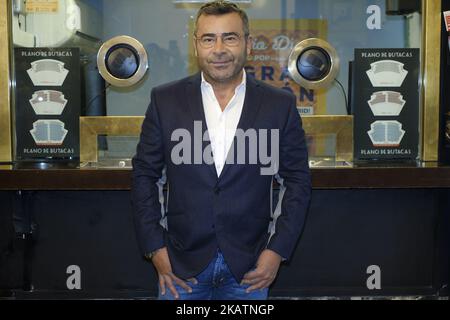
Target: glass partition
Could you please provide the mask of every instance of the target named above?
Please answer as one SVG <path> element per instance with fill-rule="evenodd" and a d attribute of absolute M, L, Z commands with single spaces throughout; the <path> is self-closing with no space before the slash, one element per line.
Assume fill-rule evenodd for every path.
<path fill-rule="evenodd" d="M 193 26 L 196 13 L 203 1 L 131 0 L 28 0 L 24 1 L 12 1 L 11 16 L 13 39 L 13 78 L 21 77 L 17 69 L 24 61 L 17 53 L 17 48 L 78 49 L 70 52 L 72 60 L 67 60 L 66 65 L 73 63 L 72 68 L 78 68 L 74 56 L 79 60 L 79 75 L 73 94 L 79 91 L 79 100 L 70 108 L 78 108 L 80 116 L 143 116 L 148 106 L 151 88 L 187 76 L 197 71 L 192 45 Z M 251 0 L 237 2 L 248 12 L 253 40 L 253 53 L 248 57 L 247 72 L 258 79 L 293 92 L 298 97 L 297 104 L 300 113 L 305 116 L 330 115 L 347 115 L 350 77 L 349 63 L 355 59 L 355 49 L 384 48 L 420 48 L 422 31 L 420 2 L 414 0 L 409 8 L 395 7 L 397 1 L 369 0 L 283 0 L 277 1 Z M 340 61 L 340 69 L 336 81 L 329 88 L 312 90 L 301 87 L 290 79 L 287 69 L 289 54 L 298 42 L 308 38 L 322 38 L 335 48 Z M 130 87 L 122 88 L 107 84 L 99 74 L 96 60 L 99 47 L 110 39 L 121 35 L 126 35 L 134 38 L 142 44 L 148 56 L 148 71 L 142 81 Z M 131 159 L 137 139 L 124 132 L 122 138 L 99 134 L 99 150 L 98 159 Z M 311 156 L 331 158 L 335 155 L 337 132 L 327 132 L 322 134 L 317 133 L 309 141 Z M 56 117 L 46 116 L 54 122 L 34 124 L 39 117 L 33 120 L 34 130 L 54 126 L 55 130 L 49 133 L 64 131 Z M 23 91 L 17 84 L 13 89 L 14 102 L 12 106 L 17 122 L 20 111 L 18 102 Z M 44 87 L 45 91 L 25 98 L 25 102 L 34 99 L 50 99 L 51 87 Z M 15 160 L 24 160 L 24 152 L 16 149 Z M 58 94 L 61 101 L 68 100 L 67 95 Z M 16 134 L 16 140 L 22 139 L 24 133 Z"/>

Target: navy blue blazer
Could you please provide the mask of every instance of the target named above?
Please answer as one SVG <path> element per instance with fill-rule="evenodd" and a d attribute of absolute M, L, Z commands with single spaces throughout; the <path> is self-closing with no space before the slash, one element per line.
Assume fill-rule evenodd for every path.
<path fill-rule="evenodd" d="M 138 239 L 142 253 L 149 253 L 166 245 L 174 274 L 183 279 L 191 278 L 203 271 L 220 248 L 232 273 L 239 282 L 245 273 L 254 268 L 260 253 L 267 247 L 288 260 L 304 227 L 310 199 L 311 183 L 306 144 L 299 114 L 296 108 L 296 97 L 287 91 L 275 88 L 248 76 L 244 103 L 238 129 L 279 129 L 279 160 L 278 171 L 271 175 L 262 175 L 260 169 L 270 166 L 259 158 L 251 163 L 247 156 L 246 164 L 239 164 L 236 158 L 238 151 L 235 137 L 232 147 L 235 151 L 233 164 L 230 155 L 218 178 L 214 163 L 194 162 L 194 137 L 194 126 L 194 121 L 201 121 L 202 135 L 207 130 L 201 94 L 201 74 L 193 76 L 152 89 L 151 102 L 145 116 L 136 154 L 133 159 L 132 188 L 133 215 Z M 191 144 L 192 152 L 180 153 L 193 161 L 179 164 L 172 161 L 171 152 L 182 141 L 173 138 L 172 133 L 181 127 L 192 134 L 192 141 L 184 140 L 185 145 Z M 276 208 L 272 208 L 272 190 L 274 178 L 280 183 L 279 201 Z M 163 202 L 162 185 L 167 182 L 167 201 Z M 204 151 L 210 142 L 206 140 L 200 144 Z M 266 155 L 271 155 L 272 145 L 268 136 L 269 151 Z M 249 152 L 249 145 L 245 143 L 245 151 Z"/>

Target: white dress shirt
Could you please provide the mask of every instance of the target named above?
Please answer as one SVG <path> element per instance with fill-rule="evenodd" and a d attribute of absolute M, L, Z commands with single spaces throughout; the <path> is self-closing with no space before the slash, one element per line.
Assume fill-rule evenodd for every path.
<path fill-rule="evenodd" d="M 222 111 L 213 89 L 212 85 L 205 80 L 203 73 L 200 75 L 202 76 L 201 89 L 203 105 L 213 156 L 217 174 L 219 177 L 225 164 L 228 152 L 233 141 L 238 123 L 240 119 L 244 102 L 246 90 L 246 74 L 244 70 L 242 82 L 236 87 L 234 96 L 231 99 L 223 111 Z"/>

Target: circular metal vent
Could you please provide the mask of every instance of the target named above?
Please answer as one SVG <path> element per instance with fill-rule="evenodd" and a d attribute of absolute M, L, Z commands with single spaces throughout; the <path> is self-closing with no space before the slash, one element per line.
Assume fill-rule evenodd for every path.
<path fill-rule="evenodd" d="M 297 83 L 306 88 L 315 89 L 326 87 L 332 83 L 336 77 L 339 71 L 339 59 L 336 50 L 327 42 L 323 40 L 315 38 L 311 38 L 302 41 L 296 45 L 289 56 L 288 69 L 292 77 Z"/>
<path fill-rule="evenodd" d="M 129 87 L 134 85 L 140 81 L 145 75 L 148 69 L 148 59 L 146 51 L 142 44 L 134 38 L 127 36 L 119 36 L 109 40 L 102 45 L 97 54 L 97 63 L 99 72 L 106 82 L 118 87 Z"/>

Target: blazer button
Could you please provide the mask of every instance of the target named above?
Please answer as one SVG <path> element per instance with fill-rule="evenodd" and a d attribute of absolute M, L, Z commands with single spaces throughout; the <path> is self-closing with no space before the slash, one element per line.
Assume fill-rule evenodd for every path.
<path fill-rule="evenodd" d="M 220 188 L 219 187 L 215 187 L 214 189 L 214 193 L 217 195 L 220 194 Z"/>

